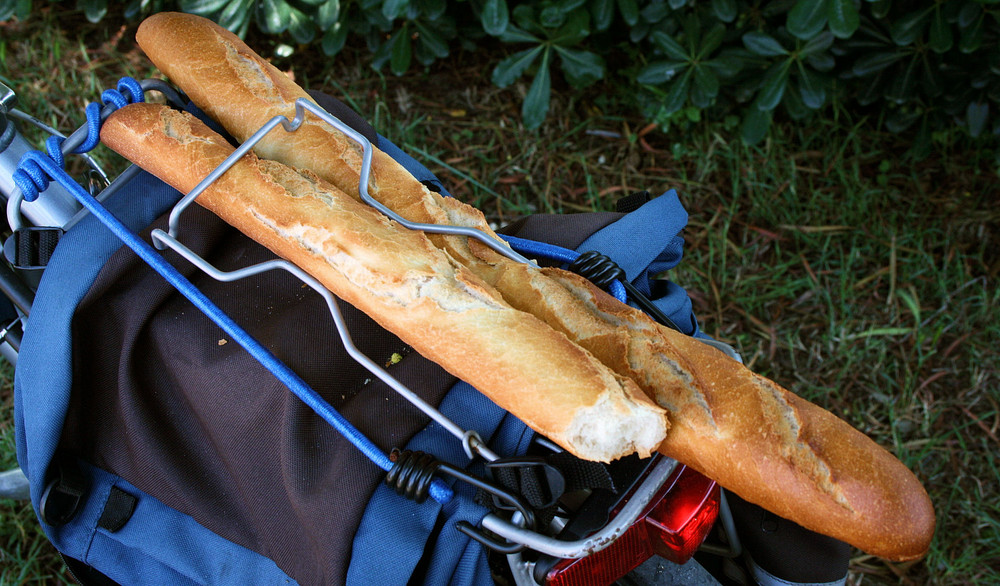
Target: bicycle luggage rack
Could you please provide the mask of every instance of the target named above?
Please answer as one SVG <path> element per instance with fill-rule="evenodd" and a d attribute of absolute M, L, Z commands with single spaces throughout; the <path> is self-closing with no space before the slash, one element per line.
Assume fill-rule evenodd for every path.
<path fill-rule="evenodd" d="M 361 352 L 354 343 L 342 317 L 336 297 L 317 280 L 287 260 L 277 259 L 231 271 L 222 271 L 185 246 L 177 237 L 182 212 L 207 188 L 279 124 L 289 133 L 299 129 L 308 111 L 358 143 L 363 151 L 358 194 L 366 203 L 408 229 L 473 238 L 517 262 L 534 263 L 479 229 L 410 222 L 384 206 L 368 193 L 373 146 L 367 138 L 310 101 L 301 98 L 295 102 L 295 116 L 291 121 L 280 115 L 273 117 L 171 209 L 167 232 L 155 228 L 150 235 L 157 250 L 172 249 L 214 279 L 227 283 L 272 270 L 285 270 L 319 293 L 325 300 L 344 347 L 355 360 L 458 439 L 470 460 L 480 456 L 489 463 L 500 457 L 488 448 L 476 431 L 463 429 Z M 132 164 L 96 197 L 86 191 L 61 168 L 61 162 L 36 150 L 25 155 L 19 169 L 35 166 L 30 178 L 42 192 L 48 181 L 36 177 L 38 168 L 65 188 L 85 208 L 68 223 L 67 229 L 87 213 L 93 214 L 140 257 L 217 324 L 314 411 L 387 472 L 394 470 L 394 461 L 375 446 L 291 370 L 239 326 L 149 245 L 108 211 L 101 203 L 142 170 Z M 580 558 L 605 548 L 637 520 L 678 464 L 674 460 L 661 456 L 618 514 L 601 529 L 589 537 L 574 541 L 559 540 L 533 531 L 530 508 L 525 508 L 518 497 L 486 484 L 486 489 L 511 502 L 516 512 L 510 522 L 491 512 L 482 519 L 482 527 L 505 540 L 502 544 L 467 524 L 456 523 L 456 528 L 485 545 L 512 556 L 526 547 L 559 558 Z M 150 79 L 139 82 L 127 78 L 118 83 L 118 91 L 108 90 L 103 97 L 106 105 L 100 110 L 96 129 L 89 109 L 87 122 L 58 145 L 60 155 L 90 151 L 99 142 L 94 136 L 102 122 L 114 111 L 129 101 L 142 101 L 142 93 L 152 90 L 162 93 L 173 106 L 183 107 L 185 102 L 180 93 L 162 80 Z M 443 463 L 426 474 L 424 492 L 442 504 L 453 498 L 453 491 L 439 479 L 430 480 L 434 472 L 443 472 L 482 487 L 482 481 Z M 7 214 L 12 230 L 22 227 L 20 205 L 27 199 L 21 187 L 8 199 Z M 121 97 L 127 91 L 132 100 Z"/>

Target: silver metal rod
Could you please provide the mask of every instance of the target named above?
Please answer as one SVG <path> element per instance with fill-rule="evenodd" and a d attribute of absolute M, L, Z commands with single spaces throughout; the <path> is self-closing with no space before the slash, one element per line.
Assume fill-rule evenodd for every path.
<path fill-rule="evenodd" d="M 214 279 L 224 282 L 230 282 L 272 270 L 285 270 L 304 282 L 324 298 L 326 302 L 341 340 L 349 355 L 373 374 L 460 440 L 472 443 L 472 448 L 481 456 L 490 461 L 499 458 L 477 437 L 470 441 L 468 432 L 456 424 L 391 375 L 357 348 L 350 335 L 341 313 L 335 296 L 318 281 L 293 263 L 278 259 L 257 264 L 232 271 L 223 271 L 212 265 L 167 233 L 159 229 L 154 229 L 151 234 L 153 240 L 161 244 L 160 248 L 169 247 Z"/>
<path fill-rule="evenodd" d="M 515 261 L 528 264 L 534 263 L 510 248 L 505 242 L 495 238 L 476 228 L 414 222 L 404 218 L 372 197 L 368 190 L 373 148 L 369 140 L 363 135 L 334 117 L 313 102 L 300 98 L 296 102 L 296 120 L 301 109 L 305 109 L 342 132 L 362 147 L 362 164 L 359 175 L 359 195 L 363 201 L 383 214 L 409 229 L 438 234 L 463 236 L 475 239 L 501 254 Z"/>
<path fill-rule="evenodd" d="M 482 521 L 482 527 L 509 541 L 520 543 L 533 550 L 560 558 L 581 558 L 605 548 L 626 531 L 637 520 L 678 464 L 675 460 L 664 457 L 654 467 L 616 517 L 600 530 L 589 537 L 574 541 L 563 541 L 515 526 L 495 514 L 488 514 Z"/>

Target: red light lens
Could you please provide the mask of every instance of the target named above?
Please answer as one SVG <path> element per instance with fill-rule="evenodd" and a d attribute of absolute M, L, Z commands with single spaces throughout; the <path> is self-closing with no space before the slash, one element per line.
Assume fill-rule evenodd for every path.
<path fill-rule="evenodd" d="M 546 584 L 562 586 L 593 586 L 613 583 L 643 563 L 655 554 L 679 564 L 687 562 L 704 540 L 715 521 L 719 507 L 719 489 L 715 482 L 684 466 L 679 466 L 638 520 L 607 548 L 580 559 L 559 561 L 547 574 Z"/>
<path fill-rule="evenodd" d="M 671 489 L 647 515 L 645 519 L 653 549 L 656 554 L 676 563 L 683 564 L 692 557 L 706 537 L 714 523 L 719 511 L 720 492 L 716 483 L 693 470 L 689 469 L 679 477 Z"/>
<path fill-rule="evenodd" d="M 611 545 L 604 549 L 579 559 L 566 559 L 559 562 L 547 575 L 546 584 L 561 586 L 592 586 L 610 584 L 624 576 L 654 555 L 650 542 L 640 520 L 630 528 Z"/>

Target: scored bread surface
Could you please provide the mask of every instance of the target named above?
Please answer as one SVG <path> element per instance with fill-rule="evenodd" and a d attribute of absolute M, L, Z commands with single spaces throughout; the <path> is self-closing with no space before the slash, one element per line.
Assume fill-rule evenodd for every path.
<path fill-rule="evenodd" d="M 430 235 L 428 240 L 497 291 L 507 304 L 537 317 L 594 355 L 620 376 L 629 378 L 670 414 L 672 425 L 659 451 L 692 466 L 744 498 L 815 531 L 836 537 L 875 555 L 897 560 L 912 559 L 926 553 L 934 528 L 934 512 L 928 496 L 912 472 L 880 446 L 838 418 L 741 366 L 716 350 L 653 322 L 643 313 L 619 303 L 581 277 L 556 269 L 536 270 L 510 260 L 478 242 L 463 237 Z M 197 16 L 163 14 L 152 17 L 141 25 L 136 40 L 158 68 L 239 140 L 245 140 L 277 113 L 291 118 L 294 100 L 308 94 L 234 36 Z M 254 149 L 261 156 L 314 172 L 353 197 L 358 197 L 360 157 L 353 141 L 320 120 L 308 116 L 297 132 L 274 131 Z M 369 193 L 410 221 L 473 227 L 492 233 L 481 211 L 430 191 L 390 157 L 374 149 Z M 188 47 L 178 47 L 177 38 L 189 38 Z"/>
<path fill-rule="evenodd" d="M 636 452 L 648 454 L 654 451 L 666 432 L 665 414 L 631 380 L 616 375 L 579 346 L 533 316 L 510 307 L 493 288 L 431 244 L 422 233 L 404 229 L 375 210 L 352 199 L 314 175 L 248 154 L 195 200 L 270 249 L 306 270 L 340 297 L 362 310 L 424 355 L 477 388 L 506 409 L 582 458 L 606 461 Z M 184 193 L 190 190 L 233 151 L 233 147 L 190 115 L 153 104 L 134 104 L 115 113 L 102 128 L 102 141 Z"/>

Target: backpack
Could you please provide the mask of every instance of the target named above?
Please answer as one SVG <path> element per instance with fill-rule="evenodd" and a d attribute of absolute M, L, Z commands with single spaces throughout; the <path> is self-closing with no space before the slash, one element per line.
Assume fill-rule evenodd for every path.
<path fill-rule="evenodd" d="M 121 240 L 122 230 L 109 230 L 101 214 L 92 211 L 64 233 L 43 274 L 26 326 L 15 373 L 15 418 L 18 460 L 30 482 L 32 502 L 45 532 L 81 581 L 128 583 L 371 583 L 485 584 L 493 582 L 484 546 L 454 527 L 462 520 L 474 528 L 488 511 L 469 484 L 448 479 L 454 498 L 419 502 L 402 497 L 384 482 L 386 472 L 356 446 L 354 432 L 340 433 L 306 396 L 293 395 L 268 362 L 252 357 L 222 325 L 201 311 Z M 325 300 L 286 272 L 267 272 L 229 283 L 218 282 L 170 250 L 158 256 L 216 306 L 318 397 L 320 411 L 331 410 L 383 455 L 393 448 L 423 451 L 473 474 L 483 474 L 454 437 L 350 358 L 333 324 Z M 643 293 L 688 334 L 701 336 L 684 289 L 656 277 L 681 261 L 686 214 L 673 190 L 653 199 L 642 193 L 623 200 L 627 212 L 529 216 L 502 231 L 551 251 L 597 251 L 612 258 Z M 358 348 L 462 428 L 476 430 L 495 452 L 506 457 L 525 454 L 536 434 L 481 394 L 417 354 L 362 313 L 340 303 L 348 331 Z M 271 259 L 275 256 L 205 210 L 193 206 L 185 212 L 179 237 L 190 249 L 218 268 L 231 270 Z M 117 183 L 102 207 L 147 244 L 153 229 L 166 227 L 169 210 L 182 195 L 143 171 Z M 319 103 L 372 140 L 432 190 L 448 193 L 435 176 L 332 97 L 316 95 Z"/>

